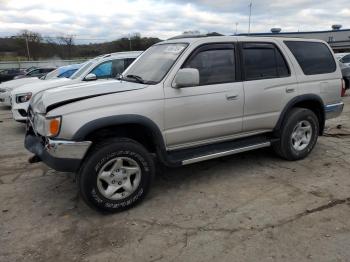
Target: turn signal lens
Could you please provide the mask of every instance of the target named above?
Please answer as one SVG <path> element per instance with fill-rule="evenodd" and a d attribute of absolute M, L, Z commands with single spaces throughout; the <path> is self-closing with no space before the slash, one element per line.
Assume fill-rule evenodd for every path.
<path fill-rule="evenodd" d="M 55 119 L 50 119 L 49 122 L 49 128 L 50 136 L 54 136 L 58 135 L 58 134 L 60 130 L 60 118 L 53 118 Z"/>
<path fill-rule="evenodd" d="M 341 81 L 341 97 L 345 97 L 346 89 L 345 85 L 345 81 L 343 78 Z"/>

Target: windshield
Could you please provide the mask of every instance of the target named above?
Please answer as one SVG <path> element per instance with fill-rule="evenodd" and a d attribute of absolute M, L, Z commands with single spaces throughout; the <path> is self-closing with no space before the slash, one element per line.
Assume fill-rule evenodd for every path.
<path fill-rule="evenodd" d="M 59 73 L 59 69 L 55 69 L 57 70 L 54 70 L 50 72 L 45 76 L 42 78 L 40 79 L 44 80 L 47 80 L 52 79 L 58 77 Z"/>
<path fill-rule="evenodd" d="M 89 67 L 93 64 L 94 60 L 91 60 L 87 62 L 78 70 L 70 77 L 68 78 L 72 79 L 76 79 L 80 77 Z"/>
<path fill-rule="evenodd" d="M 123 80 L 129 81 L 142 82 L 151 84 L 155 84 L 160 82 L 168 72 L 182 52 L 186 48 L 187 44 L 177 43 L 172 44 L 161 44 L 153 46 L 146 50 L 137 61 L 130 66 L 123 74 Z"/>

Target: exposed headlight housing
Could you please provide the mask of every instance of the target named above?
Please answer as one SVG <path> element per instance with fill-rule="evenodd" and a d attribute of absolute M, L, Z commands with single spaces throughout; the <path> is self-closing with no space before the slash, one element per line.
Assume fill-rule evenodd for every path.
<path fill-rule="evenodd" d="M 61 116 L 53 117 L 46 118 L 44 115 L 40 114 L 35 114 L 34 119 L 34 129 L 41 135 L 47 137 L 54 137 L 58 135 L 60 131 L 61 123 Z"/>
<path fill-rule="evenodd" d="M 19 94 L 16 95 L 16 103 L 23 103 L 27 102 L 31 99 L 32 95 L 32 93 L 30 92 L 27 93 Z"/>

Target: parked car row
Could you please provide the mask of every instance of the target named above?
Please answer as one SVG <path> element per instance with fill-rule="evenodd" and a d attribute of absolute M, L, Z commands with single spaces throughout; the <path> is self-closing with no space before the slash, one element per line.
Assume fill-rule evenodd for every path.
<path fill-rule="evenodd" d="M 170 167 L 176 167 L 251 150 L 271 146 L 280 157 L 292 161 L 305 158 L 313 149 L 319 136 L 323 134 L 326 119 L 340 116 L 344 105 L 341 98 L 344 88 L 340 66 L 328 44 L 323 41 L 299 39 L 240 37 L 193 37 L 168 40 L 154 45 L 144 52 L 129 52 L 104 55 L 88 61 L 68 79 L 53 79 L 29 84 L 13 89 L 11 93 L 12 112 L 17 121 L 27 121 L 25 147 L 34 154 L 29 161 L 33 163 L 42 161 L 55 170 L 77 173 L 77 182 L 81 196 L 89 206 L 103 212 L 117 212 L 131 207 L 142 201 L 150 189 L 152 178 L 155 174 L 155 161 Z"/>
<path fill-rule="evenodd" d="M 21 79 L 10 81 L 0 85 L 0 100 L 6 105 L 12 107 L 13 118 L 19 122 L 26 122 L 28 108 L 31 98 L 37 93 L 48 89 L 80 83 L 84 81 L 105 80 L 114 78 L 121 74 L 142 52 L 135 51 L 133 52 L 122 52 L 109 54 L 97 57 L 88 61 L 83 64 L 66 66 L 61 67 L 49 73 L 40 79 L 34 78 L 29 78 L 25 81 Z"/>
<path fill-rule="evenodd" d="M 0 70 L 0 83 L 16 79 L 31 77 L 35 77 L 39 78 L 56 69 L 57 68 L 40 68 L 32 67 L 25 70 L 17 69 L 8 69 Z"/>
<path fill-rule="evenodd" d="M 26 84 L 32 83 L 35 82 L 40 82 L 40 80 L 47 80 L 64 77 L 70 77 L 76 70 L 80 68 L 81 64 L 75 64 L 77 65 L 63 66 L 61 67 L 53 71 L 52 71 L 45 75 L 41 76 L 41 78 L 35 77 L 26 77 L 8 81 L 4 83 L 0 84 L 0 102 L 7 106 L 11 106 L 11 92 L 15 89 Z M 32 70 L 28 71 L 31 72 Z"/>

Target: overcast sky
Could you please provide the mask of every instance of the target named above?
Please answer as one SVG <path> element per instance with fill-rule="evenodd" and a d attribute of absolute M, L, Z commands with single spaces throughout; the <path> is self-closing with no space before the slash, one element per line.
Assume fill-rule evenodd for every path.
<path fill-rule="evenodd" d="M 231 0 L 197 0 L 193 1 L 179 0 L 100 0 L 96 1 L 82 0 L 0 0 L 0 36 L 7 36 L 15 34 L 22 29 L 27 29 L 38 32 L 46 36 L 52 36 L 62 34 L 72 34 L 81 39 L 93 39 L 91 42 L 112 40 L 128 34 L 137 32 L 144 36 L 152 36 L 164 39 L 181 33 L 187 30 L 198 30 L 202 32 L 217 32 L 225 34 L 233 34 L 235 30 L 235 23 L 238 22 L 238 33 L 247 32 L 248 28 L 249 1 Z M 252 32 L 267 32 L 273 27 L 281 27 L 283 31 L 289 31 L 328 30 L 333 23 L 342 24 L 344 28 L 350 28 L 350 11 L 349 0 L 254 0 L 252 11 Z"/>

